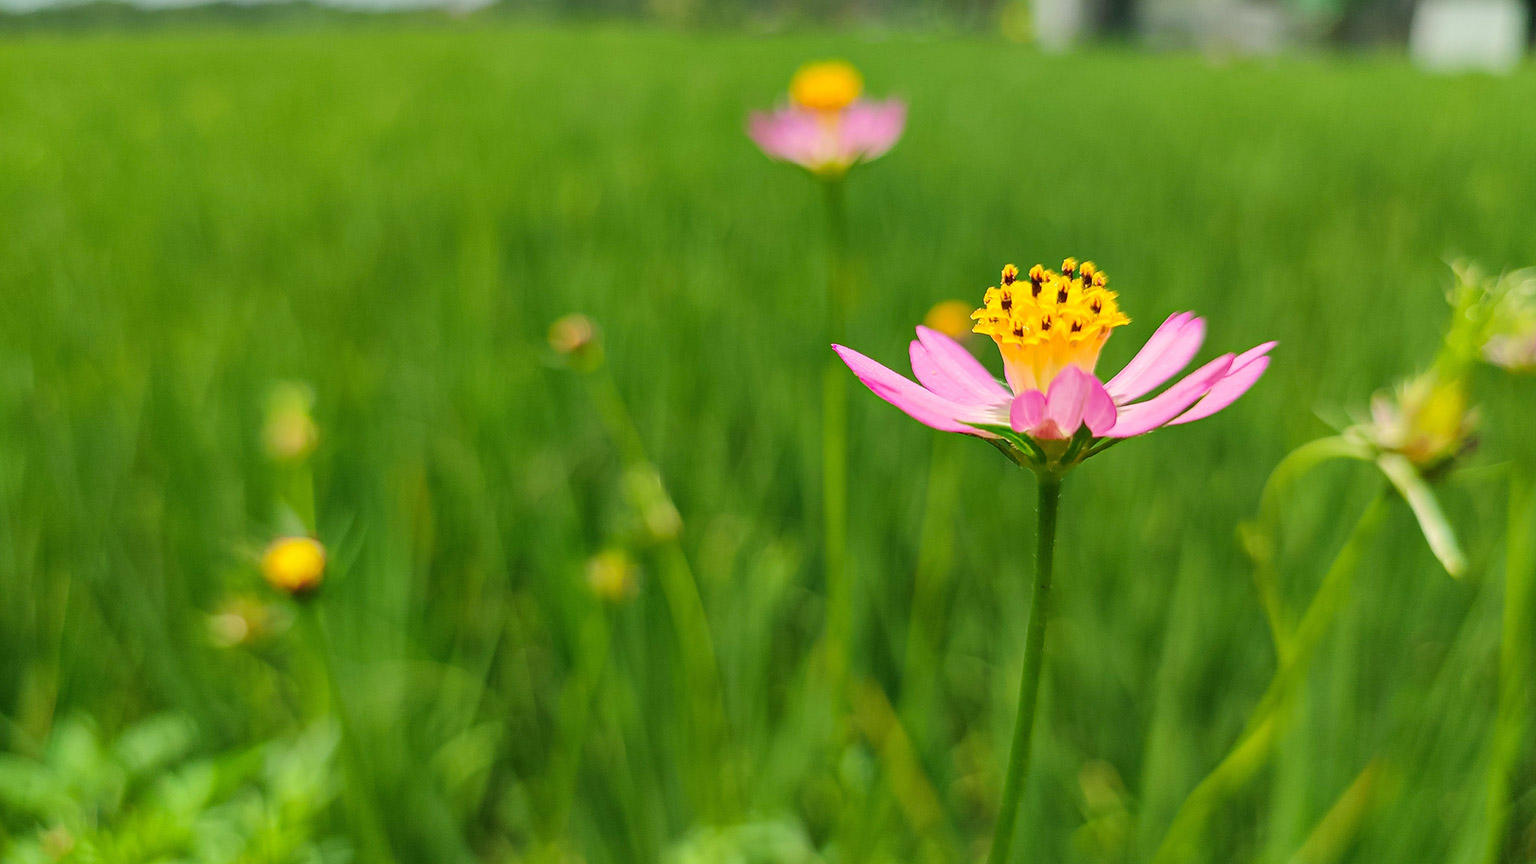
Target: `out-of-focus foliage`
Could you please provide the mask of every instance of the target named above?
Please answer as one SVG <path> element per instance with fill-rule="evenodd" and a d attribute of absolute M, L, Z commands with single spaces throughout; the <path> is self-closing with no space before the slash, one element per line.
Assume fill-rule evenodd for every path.
<path fill-rule="evenodd" d="M 159 715 L 135 724 L 111 742 L 102 741 L 94 723 L 81 717 L 59 722 L 35 759 L 15 753 L 0 755 L 0 824 L 15 840 L 3 851 L 6 864 L 60 862 L 128 864 L 173 861 L 201 864 L 337 864 L 349 860 L 347 846 L 338 839 L 323 840 L 324 812 L 336 792 L 337 779 L 332 760 L 337 738 L 333 724 L 320 725 L 292 739 L 256 745 L 216 758 L 198 758 L 196 725 L 181 715 Z"/>

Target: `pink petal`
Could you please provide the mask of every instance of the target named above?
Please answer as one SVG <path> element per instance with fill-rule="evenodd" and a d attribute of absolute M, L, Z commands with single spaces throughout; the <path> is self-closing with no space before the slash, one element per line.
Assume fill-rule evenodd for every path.
<path fill-rule="evenodd" d="M 1077 366 L 1068 366 L 1055 376 L 1048 389 L 1045 420 L 1056 428 L 1044 430 L 1060 437 L 1071 437 L 1082 423 L 1084 404 L 1090 391 L 1089 382 L 1092 377 Z"/>
<path fill-rule="evenodd" d="M 827 125 L 813 112 L 791 107 L 784 107 L 771 112 L 755 112 L 749 117 L 748 134 L 764 153 L 775 159 L 794 163 L 812 170 L 837 160 L 837 141 L 829 132 Z"/>
<path fill-rule="evenodd" d="M 859 379 L 876 395 L 895 406 L 919 422 L 939 430 L 969 434 L 985 435 L 962 421 L 961 417 L 980 422 L 986 422 L 974 406 L 962 405 L 931 392 L 854 350 L 834 344 L 833 348 Z"/>
<path fill-rule="evenodd" d="M 872 160 L 888 152 L 899 141 L 905 125 L 906 105 L 899 100 L 892 99 L 884 101 L 858 100 L 842 111 L 840 122 L 840 150 L 850 162 Z"/>
<path fill-rule="evenodd" d="M 1228 374 L 1232 374 L 1257 358 L 1267 355 L 1279 343 L 1275 341 L 1268 341 L 1237 355 L 1234 360 Z"/>
<path fill-rule="evenodd" d="M 1101 437 L 1107 434 L 1117 421 L 1117 407 L 1113 399 L 1096 377 L 1088 376 L 1090 388 L 1084 403 L 1083 420 L 1093 435 Z"/>
<path fill-rule="evenodd" d="M 1251 388 L 1267 369 L 1270 359 L 1266 354 L 1276 343 L 1268 342 L 1237 356 L 1227 372 L 1200 401 L 1187 411 L 1167 424 L 1177 425 L 1205 418 L 1227 407 Z"/>
<path fill-rule="evenodd" d="M 1205 335 L 1205 322 L 1188 311 L 1169 316 L 1131 361 L 1105 387 L 1118 405 L 1123 405 L 1153 390 L 1186 366 L 1199 350 Z"/>
<path fill-rule="evenodd" d="M 927 389 L 947 399 L 954 401 L 971 402 L 973 398 L 969 390 L 960 385 L 947 375 L 932 358 L 930 353 L 919 341 L 913 340 L 909 346 L 909 356 L 914 375 L 919 383 Z"/>
<path fill-rule="evenodd" d="M 970 394 L 968 399 L 955 398 L 959 401 L 975 401 L 991 404 L 1010 399 L 1012 394 L 996 380 L 974 356 L 955 340 L 927 327 L 919 326 L 917 330 L 918 339 L 927 350 L 930 359 L 940 372 L 961 390 Z"/>
<path fill-rule="evenodd" d="M 1134 437 L 1164 425 L 1184 411 L 1211 389 L 1230 368 L 1234 355 L 1228 354 L 1217 358 L 1188 375 L 1164 392 L 1149 400 L 1120 408 L 1117 421 L 1105 437 L 1120 438 Z"/>
<path fill-rule="evenodd" d="M 1045 415 L 1047 396 L 1040 391 L 1031 389 L 1018 394 L 1013 400 L 1010 407 L 1010 425 L 1016 432 L 1028 433 L 1042 423 Z"/>

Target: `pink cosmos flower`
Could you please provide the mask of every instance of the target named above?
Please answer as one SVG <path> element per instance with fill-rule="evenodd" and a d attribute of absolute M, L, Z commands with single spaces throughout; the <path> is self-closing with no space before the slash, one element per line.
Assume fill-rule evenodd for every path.
<path fill-rule="evenodd" d="M 754 112 L 749 119 L 748 134 L 769 157 L 795 164 L 823 177 L 839 177 L 856 163 L 872 160 L 891 150 L 904 130 L 906 105 L 896 98 L 880 101 L 861 99 L 862 79 L 853 67 L 837 60 L 803 66 L 791 82 L 789 103 L 771 112 Z"/>
<path fill-rule="evenodd" d="M 1187 366 L 1201 347 L 1206 322 L 1188 312 L 1170 315 L 1131 361 L 1106 383 L 1093 373 L 1098 356 L 1112 329 L 1130 322 L 1119 309 L 1104 274 L 1091 263 L 1067 259 L 1060 273 L 1036 265 L 1023 281 L 1013 264 L 1003 270 L 1001 285 L 987 290 L 984 306 L 972 314 L 976 332 L 991 336 L 1002 352 L 1006 383 L 998 381 L 965 349 L 948 337 L 922 326 L 909 350 L 916 383 L 841 344 L 832 347 L 861 381 L 877 395 L 929 427 L 991 439 L 1022 464 L 1059 473 L 1122 439 L 1207 417 L 1228 406 L 1249 389 L 1267 369 L 1274 342 L 1266 342 L 1240 354 L 1225 354 L 1203 365 L 1157 395 L 1144 398 Z"/>

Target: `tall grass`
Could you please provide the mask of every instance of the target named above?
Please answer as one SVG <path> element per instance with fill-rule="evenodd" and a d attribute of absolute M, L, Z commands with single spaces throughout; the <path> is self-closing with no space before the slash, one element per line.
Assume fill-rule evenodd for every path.
<path fill-rule="evenodd" d="M 1470 255 L 1497 267 L 1536 260 L 1529 204 L 1536 199 L 1536 75 L 1426 79 L 1392 56 L 1229 63 L 1101 50 L 1054 59 L 995 42 L 802 36 L 764 39 L 593 28 L 167 35 L 10 41 L 0 46 L 0 746 L 33 757 L 65 718 L 88 716 L 108 735 L 164 710 L 189 716 L 210 754 L 290 735 L 314 721 L 314 657 L 294 629 L 252 647 L 216 648 L 206 621 L 231 595 L 262 592 L 254 560 L 273 532 L 277 477 L 259 448 L 263 396 L 277 379 L 311 383 L 322 439 L 313 463 L 318 531 L 333 555 L 319 608 L 358 769 L 345 772 L 321 833 L 345 836 L 364 861 L 725 860 L 957 861 L 979 858 L 996 815 L 1028 605 L 1032 482 L 980 442 L 942 441 L 862 391 L 851 401 L 852 743 L 831 751 L 811 661 L 824 624 L 817 383 L 826 358 L 820 206 L 813 183 L 763 159 L 741 134 L 744 110 L 770 102 L 800 60 L 840 53 L 913 107 L 905 141 L 847 188 L 856 297 L 848 341 L 892 365 L 935 300 L 978 297 L 1001 265 L 1089 256 L 1108 271 L 1134 323 L 1105 350 L 1112 369 L 1171 311 L 1196 308 L 1213 322 L 1207 355 L 1279 338 L 1275 365 L 1253 393 L 1216 419 L 1119 447 L 1078 472 L 1063 502 L 1045 683 L 1019 845 L 1033 861 L 1123 862 L 1151 856 L 1180 803 L 1237 736 L 1275 667 L 1274 649 L 1234 527 L 1255 510 L 1265 474 L 1289 448 L 1327 430 L 1320 420 L 1432 357 L 1443 317 L 1444 256 Z M 1345 860 L 1406 863 L 1480 860 L 1496 701 L 1505 491 L 1475 471 L 1442 493 L 1473 562 L 1468 579 L 1446 579 L 1401 504 L 1390 507 L 1300 698 L 1305 708 L 1274 768 L 1214 813 L 1197 861 Z M 576 310 L 598 320 L 618 394 L 684 522 L 677 546 L 644 542 L 622 481 L 633 454 L 610 434 L 587 377 L 559 367 L 542 341 L 550 320 Z M 1289 515 L 1278 579 L 1289 608 L 1301 607 L 1380 480 L 1345 467 L 1325 469 Z M 678 554 L 696 577 L 716 655 L 726 730 L 719 753 L 690 736 L 687 643 L 662 588 Z M 605 608 L 586 589 L 585 561 L 613 545 L 629 548 L 643 571 L 635 600 Z M 1511 776 L 1513 862 L 1532 857 L 1532 772 L 1520 759 Z M 1515 400 L 1490 421 L 1488 463 L 1536 416 Z M 702 765 L 741 779 L 731 807 L 694 779 Z M 23 812 L 3 811 L 0 845 L 37 830 Z M 1346 818 L 1363 778 L 1383 777 L 1361 819 Z M 1349 827 L 1334 843 L 1308 841 L 1320 825 Z"/>

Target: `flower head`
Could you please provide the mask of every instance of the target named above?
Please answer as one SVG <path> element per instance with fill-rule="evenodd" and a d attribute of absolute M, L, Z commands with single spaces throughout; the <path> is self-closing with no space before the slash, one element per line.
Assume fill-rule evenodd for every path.
<path fill-rule="evenodd" d="M 1476 270 L 1469 265 L 1459 269 L 1458 274 L 1462 281 L 1480 281 L 1482 285 L 1480 303 L 1488 309 L 1486 329 L 1481 346 L 1481 359 L 1507 371 L 1524 374 L 1536 372 L 1536 269 L 1526 269 L 1504 274 L 1496 279 L 1481 280 Z"/>
<path fill-rule="evenodd" d="M 988 438 L 1021 464 L 1058 475 L 1118 440 L 1209 416 L 1227 406 L 1249 389 L 1267 369 L 1272 341 L 1240 354 L 1225 354 L 1204 365 L 1154 397 L 1142 399 L 1185 367 L 1203 343 L 1205 322 L 1191 313 L 1172 314 L 1156 331 L 1139 353 L 1106 384 L 1094 372 L 1101 349 L 1114 329 L 1129 323 L 1105 274 L 1092 263 L 1066 259 L 1058 272 L 1037 265 L 1024 274 L 1011 264 L 1003 269 L 1000 284 L 986 290 L 984 305 L 973 313 L 974 331 L 992 337 L 1002 356 L 1006 382 L 1000 382 L 951 337 L 921 326 L 909 350 L 916 383 L 847 347 L 832 346 L 860 379 L 879 396 L 930 427 Z"/>
<path fill-rule="evenodd" d="M 1351 428 L 1349 434 L 1357 440 L 1363 440 L 1377 451 L 1402 454 L 1421 474 L 1432 475 L 1475 446 L 1479 420 L 1477 410 L 1470 406 L 1464 380 L 1460 378 L 1445 378 L 1431 371 L 1398 386 L 1393 392 L 1377 394 L 1371 402 L 1371 421 Z"/>
<path fill-rule="evenodd" d="M 323 579 L 326 563 L 326 553 L 324 547 L 317 541 L 309 537 L 292 536 L 275 539 L 266 549 L 261 560 L 261 569 L 264 577 L 271 586 L 290 595 L 300 596 L 309 594 L 318 588 Z"/>
<path fill-rule="evenodd" d="M 823 61 L 802 66 L 791 81 L 788 103 L 772 112 L 754 112 L 749 119 L 748 134 L 769 157 L 798 165 L 827 179 L 841 176 L 854 164 L 878 158 L 892 148 L 904 130 L 906 105 L 897 99 L 877 101 L 862 99 L 863 81 L 856 69 L 844 61 Z"/>

